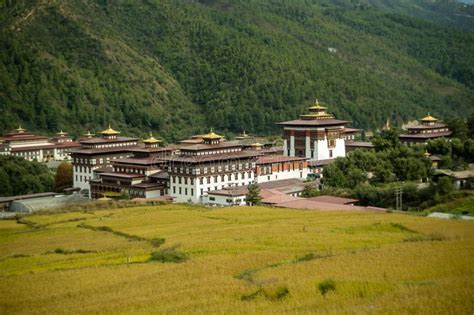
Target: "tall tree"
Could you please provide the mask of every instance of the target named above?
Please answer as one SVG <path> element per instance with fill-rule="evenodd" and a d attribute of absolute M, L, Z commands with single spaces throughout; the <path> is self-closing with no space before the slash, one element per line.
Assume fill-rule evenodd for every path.
<path fill-rule="evenodd" d="M 257 205 L 261 204 L 260 188 L 258 184 L 256 183 L 251 183 L 248 187 L 248 192 L 246 195 L 246 200 L 247 204 L 252 205 Z"/>
<path fill-rule="evenodd" d="M 59 166 L 56 173 L 55 179 L 55 183 L 54 187 L 56 192 L 62 192 L 65 188 L 69 188 L 73 186 L 73 168 L 71 164 L 66 162 L 62 162 Z"/>

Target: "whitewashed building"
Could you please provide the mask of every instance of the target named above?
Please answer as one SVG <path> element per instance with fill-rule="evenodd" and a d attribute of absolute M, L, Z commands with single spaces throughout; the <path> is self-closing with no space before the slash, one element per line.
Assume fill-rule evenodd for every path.
<path fill-rule="evenodd" d="M 309 114 L 300 115 L 300 119 L 278 123 L 284 128 L 284 155 L 289 156 L 304 157 L 310 160 L 314 161 L 332 159 L 339 157 L 343 157 L 346 155 L 345 146 L 346 135 L 345 130 L 345 126 L 350 121 L 334 119 L 334 116 L 326 112 L 327 108 L 321 106 L 317 100 L 315 105 L 309 108 Z"/>
<path fill-rule="evenodd" d="M 177 202 L 183 202 L 202 203 L 208 192 L 229 187 L 245 186 L 255 181 L 256 163 L 256 157 L 262 154 L 257 150 L 242 150 L 242 146 L 238 143 L 234 143 L 222 141 L 223 137 L 212 132 L 202 136 L 203 143 L 180 148 L 180 155 L 164 158 L 167 165 L 167 171 L 170 177 L 170 185 L 169 194 Z"/>

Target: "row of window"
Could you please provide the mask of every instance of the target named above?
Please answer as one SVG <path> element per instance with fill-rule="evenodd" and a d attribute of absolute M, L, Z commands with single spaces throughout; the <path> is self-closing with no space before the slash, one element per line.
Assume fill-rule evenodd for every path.
<path fill-rule="evenodd" d="M 129 156 L 127 155 L 115 156 L 103 158 L 93 158 L 89 159 L 85 158 L 74 158 L 73 161 L 76 164 L 87 164 L 94 165 L 98 164 L 101 165 L 105 163 L 105 164 L 109 164 L 110 162 L 110 160 L 112 160 L 120 158 L 125 158 Z"/>
<path fill-rule="evenodd" d="M 144 169 L 129 168 L 115 167 L 114 166 L 114 171 L 117 172 L 127 173 L 144 174 L 146 173 Z"/>
<path fill-rule="evenodd" d="M 234 200 L 236 204 L 240 204 L 241 202 L 246 200 L 246 198 L 241 199 L 239 198 Z M 226 199 L 226 203 L 231 204 L 235 203 L 234 202 L 232 199 Z M 215 201 L 215 197 L 209 197 L 209 201 Z"/>
<path fill-rule="evenodd" d="M 197 175 L 211 173 L 220 172 L 224 172 L 254 168 L 255 168 L 256 163 L 254 162 L 251 163 L 248 162 L 244 163 L 232 164 L 228 164 L 213 166 L 205 166 L 200 168 L 190 167 L 184 168 L 186 167 L 173 167 L 169 166 L 168 169 L 169 172 L 185 174 L 190 174 Z"/>
<path fill-rule="evenodd" d="M 194 196 L 194 189 L 192 188 L 185 188 L 173 186 L 172 189 L 174 194 L 178 193 L 178 195 L 183 195 L 188 196 L 188 192 L 189 192 L 189 196 Z M 224 189 L 227 186 L 223 185 L 221 186 L 214 186 L 214 189 L 212 189 L 209 187 L 200 189 L 200 195 L 204 195 L 204 193 L 214 190 L 217 190 Z M 252 181 L 250 180 L 247 182 L 243 182 L 242 185 L 243 186 L 249 185 Z M 229 184 L 228 183 L 227 187 L 238 186 L 239 186 L 238 183 L 233 184 L 235 185 Z"/>
<path fill-rule="evenodd" d="M 219 175 L 204 177 L 199 177 L 199 184 L 203 185 L 205 182 L 208 184 L 223 182 L 228 181 L 239 180 L 239 179 L 243 180 L 247 178 L 250 179 L 254 176 L 252 172 L 244 172 L 240 173 L 231 174 L 224 175 Z M 188 181 L 190 185 L 194 185 L 194 178 L 191 178 L 179 176 L 171 176 L 172 183 L 177 184 L 183 184 L 188 185 Z"/>
<path fill-rule="evenodd" d="M 218 150 L 202 151 L 188 151 L 182 150 L 181 153 L 183 155 L 190 156 L 194 156 L 199 155 L 197 156 L 206 155 L 221 154 L 228 153 L 232 153 L 241 151 L 241 148 L 234 148 L 230 149 L 222 149 Z"/>
<path fill-rule="evenodd" d="M 121 147 L 137 145 L 137 142 L 121 142 L 119 143 L 113 143 L 94 145 L 83 145 L 83 148 L 88 149 L 95 149 L 106 148 Z"/>
<path fill-rule="evenodd" d="M 38 156 L 40 155 L 40 151 L 28 151 L 24 152 L 20 152 L 14 153 L 14 155 L 19 156 Z"/>

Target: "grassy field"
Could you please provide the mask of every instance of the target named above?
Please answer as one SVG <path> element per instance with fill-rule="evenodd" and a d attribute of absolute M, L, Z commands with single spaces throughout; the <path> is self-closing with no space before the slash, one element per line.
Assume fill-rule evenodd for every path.
<path fill-rule="evenodd" d="M 212 209 L 183 205 L 158 206 L 29 216 L 19 221 L 0 221 L 0 313 L 204 313 L 376 313 L 473 314 L 474 308 L 474 222 L 435 219 L 390 213 L 321 212 L 255 207 Z"/>
<path fill-rule="evenodd" d="M 456 200 L 440 204 L 433 207 L 427 209 L 427 212 L 444 212 L 462 215 L 467 215 L 474 216 L 474 195 L 470 196 L 456 199 Z"/>

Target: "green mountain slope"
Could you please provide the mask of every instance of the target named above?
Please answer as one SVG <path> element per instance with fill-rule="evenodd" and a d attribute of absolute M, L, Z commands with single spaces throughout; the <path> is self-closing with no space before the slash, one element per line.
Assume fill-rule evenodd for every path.
<path fill-rule="evenodd" d="M 154 0 L 114 1 L 100 0 L 40 1 L 3 1 L 0 26 L 0 129 L 6 130 L 21 122 L 31 129 L 38 129 L 52 132 L 60 128 L 79 134 L 89 129 L 96 130 L 111 122 L 124 132 L 141 136 L 153 129 L 170 141 L 213 127 L 221 131 L 238 132 L 243 129 L 261 134 L 278 131 L 275 122 L 296 117 L 316 98 L 322 99 L 338 117 L 354 120 L 355 127 L 378 128 L 388 116 L 397 121 L 413 119 L 429 111 L 442 116 L 457 116 L 473 110 L 474 90 L 474 34 L 369 7 L 355 8 L 350 4 L 303 0 L 288 1 L 280 0 L 216 1 Z"/>

